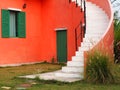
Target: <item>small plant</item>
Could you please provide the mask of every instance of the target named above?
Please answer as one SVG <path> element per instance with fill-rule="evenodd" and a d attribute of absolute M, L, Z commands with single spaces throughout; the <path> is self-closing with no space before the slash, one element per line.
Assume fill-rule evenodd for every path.
<path fill-rule="evenodd" d="M 86 79 L 88 82 L 97 83 L 103 83 L 104 84 L 113 82 L 114 80 L 111 70 L 111 66 L 110 68 L 111 64 L 108 56 L 98 51 L 95 51 L 95 52 L 88 55 L 88 57 L 86 69 Z"/>

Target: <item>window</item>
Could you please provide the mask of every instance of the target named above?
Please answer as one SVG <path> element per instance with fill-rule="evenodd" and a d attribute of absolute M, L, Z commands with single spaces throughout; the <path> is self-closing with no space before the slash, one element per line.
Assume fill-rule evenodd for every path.
<path fill-rule="evenodd" d="M 26 26 L 25 21 L 25 12 L 21 12 L 8 10 L 2 10 L 2 36 L 3 38 L 7 38 L 12 37 L 10 38 L 15 37 L 25 38 L 26 36 L 26 29 L 25 31 L 26 27 L 25 24 Z"/>
<path fill-rule="evenodd" d="M 11 11 L 10 12 L 10 35 L 9 33 L 10 37 L 17 37 L 18 36 L 17 31 L 17 23 L 16 25 L 17 19 L 17 12 Z"/>

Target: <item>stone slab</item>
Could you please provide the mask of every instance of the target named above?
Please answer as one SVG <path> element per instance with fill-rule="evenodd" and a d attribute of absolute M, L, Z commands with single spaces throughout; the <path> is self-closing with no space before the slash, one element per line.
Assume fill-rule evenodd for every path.
<path fill-rule="evenodd" d="M 56 72 L 60 72 L 60 70 L 52 72 L 51 72 L 40 74 L 29 75 L 23 76 L 19 76 L 19 78 L 24 78 L 35 79 L 37 77 L 41 79 L 42 80 L 54 80 L 64 82 L 71 82 L 80 81 L 82 79 L 76 78 L 70 78 L 56 77 L 55 74 Z"/>

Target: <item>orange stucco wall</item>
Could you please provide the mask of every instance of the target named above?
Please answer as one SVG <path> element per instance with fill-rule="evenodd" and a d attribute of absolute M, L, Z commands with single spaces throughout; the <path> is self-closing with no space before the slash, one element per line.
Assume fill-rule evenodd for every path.
<path fill-rule="evenodd" d="M 68 40 L 67 44 L 68 50 L 68 60 L 71 60 L 71 56 L 75 54 L 75 30 L 76 26 L 80 23 L 80 21 L 82 18 L 82 13 L 80 11 L 80 7 L 76 7 L 75 3 L 69 3 L 69 0 L 42 0 L 42 36 L 44 40 L 43 44 L 42 42 L 42 47 L 46 46 L 46 48 L 42 48 L 42 50 L 40 51 L 47 53 L 47 54 L 42 53 L 41 55 L 46 59 L 46 57 L 50 57 L 49 58 L 54 56 L 55 58 L 56 56 L 56 33 L 55 29 L 57 28 L 61 28 L 63 27 L 67 28 L 67 36 Z M 54 54 L 51 54 L 51 52 L 54 52 Z M 50 38 L 51 37 L 53 38 Z"/>
<path fill-rule="evenodd" d="M 39 22 L 41 19 L 41 4 L 40 2 L 38 3 L 39 0 L 28 0 L 30 1 L 25 3 L 27 3 L 27 7 L 26 9 L 22 9 L 22 7 L 25 2 L 25 0 L 19 0 L 19 2 L 16 0 L 2 0 L 0 3 L 0 9 L 4 9 L 13 8 L 21 9 L 22 11 L 26 12 L 26 31 L 27 33 L 26 38 L 2 38 L 1 36 L 1 32 L 0 35 L 0 64 L 14 64 L 19 63 L 34 62 L 38 62 L 36 61 L 40 60 L 39 50 L 40 40 L 37 39 L 40 38 L 41 22 Z M 0 28 L 1 26 L 1 19 L 0 20 Z M 1 17 L 1 13 L 0 16 Z M 1 31 L 1 27 L 0 29 Z"/>
<path fill-rule="evenodd" d="M 1 35 L 1 11 L 0 14 L 0 65 L 14 64 L 27 63 L 34 62 L 38 62 L 45 61 L 45 60 L 49 61 L 54 57 L 56 60 L 56 54 L 57 56 L 56 49 L 56 33 L 55 29 L 58 28 L 65 27 L 67 28 L 68 36 L 68 60 L 71 60 L 71 56 L 74 55 L 75 51 L 75 43 L 74 30 L 76 26 L 77 26 L 81 19 L 83 19 L 82 14 L 80 11 L 80 7 L 76 7 L 75 4 L 76 3 L 69 3 L 69 0 L 18 0 L 20 1 L 14 0 L 1 0 L 0 5 L 0 9 L 4 9 L 13 8 L 21 9 L 22 11 L 26 12 L 26 38 L 2 38 Z M 24 3 L 26 4 L 26 8 L 24 9 L 22 8 Z"/>

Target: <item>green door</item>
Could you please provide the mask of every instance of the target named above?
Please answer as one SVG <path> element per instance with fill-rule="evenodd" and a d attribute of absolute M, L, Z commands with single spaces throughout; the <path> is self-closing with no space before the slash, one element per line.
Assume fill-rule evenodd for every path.
<path fill-rule="evenodd" d="M 67 31 L 65 30 L 61 30 L 57 31 L 57 58 L 58 62 L 66 62 L 67 60 Z"/>

